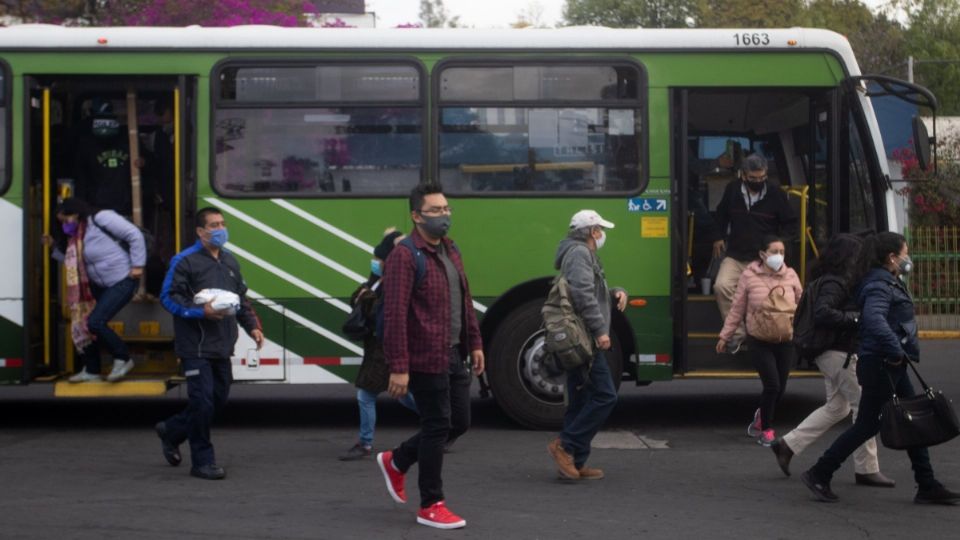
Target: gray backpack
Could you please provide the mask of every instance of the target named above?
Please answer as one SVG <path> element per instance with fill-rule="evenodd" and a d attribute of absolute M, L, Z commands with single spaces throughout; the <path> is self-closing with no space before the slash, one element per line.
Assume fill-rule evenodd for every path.
<path fill-rule="evenodd" d="M 541 311 L 543 318 L 545 333 L 544 349 L 548 356 L 547 364 L 558 371 L 567 371 L 589 365 L 592 361 L 594 354 L 592 338 L 581 318 L 576 314 L 570 298 L 568 281 L 561 274 L 556 277 Z"/>

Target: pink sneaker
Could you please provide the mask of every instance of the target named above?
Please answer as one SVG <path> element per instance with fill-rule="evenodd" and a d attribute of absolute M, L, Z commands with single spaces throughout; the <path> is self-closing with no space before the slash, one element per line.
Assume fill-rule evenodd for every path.
<path fill-rule="evenodd" d="M 377 454 L 377 463 L 384 477 L 388 491 L 393 499 L 398 503 L 406 503 L 407 499 L 405 493 L 405 475 L 395 468 L 392 459 L 392 451 L 386 451 Z"/>
<path fill-rule="evenodd" d="M 775 433 L 773 429 L 768 429 L 762 431 L 757 439 L 757 443 L 765 447 L 770 447 L 776 438 Z"/>
<path fill-rule="evenodd" d="M 758 408 L 755 412 L 753 420 L 747 427 L 747 436 L 756 438 L 760 435 L 762 430 L 761 417 L 760 409 Z"/>
<path fill-rule="evenodd" d="M 451 512 L 445 505 L 445 501 L 440 501 L 428 507 L 420 509 L 417 515 L 417 522 L 424 525 L 441 529 L 453 529 L 465 527 L 466 522 L 464 519 Z"/>

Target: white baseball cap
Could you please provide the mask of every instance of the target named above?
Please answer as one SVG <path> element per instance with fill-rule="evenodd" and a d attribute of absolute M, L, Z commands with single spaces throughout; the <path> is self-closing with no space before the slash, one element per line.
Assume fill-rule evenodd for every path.
<path fill-rule="evenodd" d="M 570 224 L 570 229 L 579 229 L 588 227 L 599 226 L 609 229 L 614 228 L 614 223 L 604 220 L 595 210 L 581 210 L 574 214 L 571 219 Z"/>

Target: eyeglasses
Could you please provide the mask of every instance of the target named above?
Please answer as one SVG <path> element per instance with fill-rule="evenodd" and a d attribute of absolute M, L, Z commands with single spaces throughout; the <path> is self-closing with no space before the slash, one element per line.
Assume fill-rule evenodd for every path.
<path fill-rule="evenodd" d="M 449 215 L 452 214 L 452 209 L 448 206 L 443 207 L 432 207 L 418 211 L 422 215 L 441 215 L 445 214 Z"/>
<path fill-rule="evenodd" d="M 746 180 L 752 182 L 766 182 L 769 176 L 765 175 L 759 176 L 755 176 L 747 174 L 748 175 L 745 175 Z"/>

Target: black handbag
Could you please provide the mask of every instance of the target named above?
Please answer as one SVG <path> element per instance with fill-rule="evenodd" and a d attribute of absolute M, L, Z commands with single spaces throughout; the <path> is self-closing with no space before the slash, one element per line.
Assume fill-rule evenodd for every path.
<path fill-rule="evenodd" d="M 362 286 L 353 297 L 353 307 L 347 318 L 342 326 L 342 331 L 349 339 L 362 342 L 366 337 L 372 333 L 372 322 L 369 318 L 368 313 L 371 308 L 371 304 L 376 298 L 376 290 L 380 283 L 378 280 L 370 290 Z"/>
<path fill-rule="evenodd" d="M 887 402 L 881 409 L 881 421 L 880 436 L 883 445 L 892 449 L 901 450 L 938 445 L 955 438 L 960 432 L 960 423 L 951 402 L 943 393 L 932 388 L 927 385 L 911 361 L 905 360 L 916 375 L 923 388 L 923 393 L 917 396 L 906 398 L 897 397 L 895 390 L 891 401 Z"/>
<path fill-rule="evenodd" d="M 362 304 L 358 302 L 353 308 L 342 327 L 343 333 L 350 339 L 356 341 L 362 341 L 370 332 Z"/>

